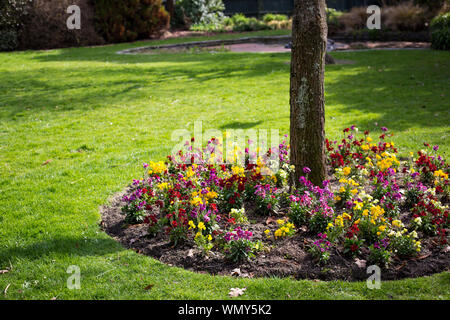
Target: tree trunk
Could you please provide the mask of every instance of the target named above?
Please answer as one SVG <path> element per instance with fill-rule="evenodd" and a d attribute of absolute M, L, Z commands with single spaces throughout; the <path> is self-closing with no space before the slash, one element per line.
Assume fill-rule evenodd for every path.
<path fill-rule="evenodd" d="M 170 16 L 171 21 L 172 20 L 174 16 L 174 6 L 175 6 L 174 4 L 175 0 L 167 0 L 166 7 L 167 10 Z"/>
<path fill-rule="evenodd" d="M 305 174 L 302 169 L 307 166 L 312 171 L 307 175 L 313 183 L 321 186 L 326 177 L 325 160 L 325 136 L 324 127 L 325 123 L 324 108 L 324 75 L 327 38 L 327 28 L 325 10 L 325 0 L 295 0 L 292 36 L 291 80 L 290 87 L 290 154 L 291 164 L 295 165 L 295 172 L 292 183 L 297 185 L 299 177 Z"/>

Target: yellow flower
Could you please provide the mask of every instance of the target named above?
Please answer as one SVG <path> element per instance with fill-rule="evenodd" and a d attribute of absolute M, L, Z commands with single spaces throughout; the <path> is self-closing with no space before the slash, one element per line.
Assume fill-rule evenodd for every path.
<path fill-rule="evenodd" d="M 199 197 L 195 197 L 191 200 L 191 204 L 195 206 L 198 206 L 203 204 L 203 202 L 201 198 Z"/>
<path fill-rule="evenodd" d="M 165 182 L 163 183 L 158 184 L 158 188 L 161 190 L 169 189 L 170 187 L 169 183 Z"/>
<path fill-rule="evenodd" d="M 336 196 L 335 199 L 335 201 L 338 201 L 336 202 L 341 201 L 342 198 L 340 196 Z"/>
<path fill-rule="evenodd" d="M 386 227 L 386 225 L 382 225 L 381 227 L 380 225 L 378 229 L 382 232 L 385 231 Z"/>
<path fill-rule="evenodd" d="M 351 193 L 354 195 L 358 193 L 358 189 L 356 188 L 352 190 L 351 189 Z"/>
<path fill-rule="evenodd" d="M 373 139 L 369 137 L 366 138 L 367 142 L 369 142 L 369 143 L 373 141 Z"/>
<path fill-rule="evenodd" d="M 199 222 L 198 227 L 199 230 L 205 230 L 206 228 L 203 222 Z"/>
<path fill-rule="evenodd" d="M 238 176 L 243 177 L 245 176 L 244 172 L 244 168 L 242 167 L 234 166 L 231 168 L 233 175 L 237 175 Z"/>
<path fill-rule="evenodd" d="M 208 240 L 211 241 L 212 241 L 212 237 L 210 233 L 208 236 Z"/>
<path fill-rule="evenodd" d="M 361 202 L 355 201 L 354 203 L 355 205 L 354 210 L 361 210 L 363 207 L 363 202 Z"/>
<path fill-rule="evenodd" d="M 346 176 L 350 174 L 351 172 L 351 168 L 350 167 L 347 167 L 343 168 L 343 172 L 345 176 L 346 174 Z"/>
<path fill-rule="evenodd" d="M 186 177 L 189 178 L 193 176 L 194 176 L 195 172 L 193 171 L 192 167 L 189 167 L 186 172 Z"/>
<path fill-rule="evenodd" d="M 344 219 L 345 218 L 349 220 L 351 220 L 351 216 L 348 214 L 344 212 L 342 215 Z"/>
<path fill-rule="evenodd" d="M 345 189 L 342 185 L 339 190 L 339 193 L 344 193 L 345 191 Z"/>
<path fill-rule="evenodd" d="M 150 171 L 149 169 L 148 174 L 154 174 L 152 173 L 160 174 L 166 171 L 167 169 L 164 162 L 163 161 L 157 162 L 153 162 L 152 160 L 149 165 Z"/>
<path fill-rule="evenodd" d="M 401 226 L 402 228 L 402 222 L 399 220 L 393 220 L 392 223 L 392 225 L 400 228 Z"/>
<path fill-rule="evenodd" d="M 191 229 L 195 229 L 196 227 L 192 220 L 190 221 L 188 222 L 190 223 L 188 223 L 190 227 L 188 228 Z"/>

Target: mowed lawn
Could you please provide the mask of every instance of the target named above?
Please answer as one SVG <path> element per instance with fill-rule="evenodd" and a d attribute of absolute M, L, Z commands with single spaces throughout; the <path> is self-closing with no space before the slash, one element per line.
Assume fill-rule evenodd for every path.
<path fill-rule="evenodd" d="M 225 299 L 231 287 L 248 287 L 243 299 L 450 299 L 450 272 L 427 277 L 382 283 L 381 290 L 369 290 L 365 283 L 298 281 L 291 279 L 239 279 L 198 274 L 165 265 L 153 259 L 123 248 L 101 230 L 99 208 L 133 179 L 141 177 L 141 163 L 153 160 L 163 160 L 177 142 L 170 139 L 175 129 L 193 130 L 193 121 L 202 120 L 204 129 L 250 128 L 277 129 L 283 134 L 289 131 L 289 54 L 211 53 L 193 53 L 154 55 L 116 55 L 117 50 L 144 44 L 137 43 L 101 47 L 7 53 L 0 53 L 0 270 L 10 271 L 0 275 L 0 299 Z M 379 133 L 382 125 L 395 132 L 394 140 L 402 155 L 421 149 L 422 143 L 439 144 L 442 153 L 449 153 L 450 69 L 450 53 L 427 50 L 333 52 L 334 57 L 351 63 L 326 66 L 326 131 L 330 138 L 340 138 L 342 128 L 353 125 Z M 81 290 L 69 290 L 66 285 L 70 264 L 81 268 Z M 243 35 L 223 35 L 219 37 L 238 37 Z M 151 290 L 144 290 L 150 284 L 154 285 Z"/>

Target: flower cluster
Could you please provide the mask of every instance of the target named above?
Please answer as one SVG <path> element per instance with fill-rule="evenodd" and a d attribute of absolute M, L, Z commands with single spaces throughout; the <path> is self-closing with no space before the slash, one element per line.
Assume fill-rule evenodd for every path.
<path fill-rule="evenodd" d="M 276 148 L 272 148 L 264 152 L 249 140 L 246 149 L 232 143 L 226 148 L 232 163 L 219 162 L 224 149 L 221 138 L 212 138 L 203 149 L 195 149 L 195 139 L 186 142 L 184 149 L 162 161 L 144 164 L 144 177 L 133 181 L 129 191 L 122 199 L 124 203 L 122 210 L 128 223 L 147 223 L 151 236 L 160 232 L 167 234 L 173 245 L 183 241 L 195 245 L 205 253 L 215 249 L 234 261 L 250 258 L 264 246 L 252 238 L 261 239 L 269 246 L 276 246 L 284 241 L 274 241 L 286 237 L 319 235 L 319 239 L 312 243 L 310 251 L 320 262 L 326 262 L 334 252 L 341 250 L 350 256 L 371 259 L 387 265 L 393 255 L 402 258 L 414 256 L 425 249 L 423 239 L 431 237 L 438 241 L 425 242 L 443 244 L 447 243 L 449 184 L 449 166 L 437 152 L 439 148 L 424 144 L 429 149 L 418 151 L 416 160 L 412 152 L 405 162 L 397 154 L 398 150 L 390 138 L 394 135 L 384 126 L 377 142 L 367 130 L 361 134 L 355 126 L 343 130 L 344 136 L 341 142 L 326 140 L 328 165 L 334 170 L 334 175 L 321 186 L 315 186 L 307 179 L 312 170 L 304 166 L 299 169 L 303 175 L 293 188 L 287 184 L 295 168 L 289 162 L 289 145 L 284 141 Z M 252 221 L 269 216 L 277 216 L 277 227 L 270 229 L 252 228 Z"/>

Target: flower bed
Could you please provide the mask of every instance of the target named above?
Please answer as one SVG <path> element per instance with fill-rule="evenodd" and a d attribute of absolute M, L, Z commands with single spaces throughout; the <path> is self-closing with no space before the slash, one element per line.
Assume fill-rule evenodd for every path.
<path fill-rule="evenodd" d="M 308 179 L 309 168 L 303 168 L 304 176 L 290 189 L 287 182 L 294 168 L 288 162 L 289 147 L 284 140 L 277 150 L 270 149 L 253 164 L 248 160 L 256 157 L 249 148 L 241 151 L 236 146 L 233 155 L 234 164 L 216 164 L 222 149 L 222 139 L 211 139 L 203 150 L 194 150 L 193 141 L 186 143 L 186 149 L 164 162 L 153 162 L 144 165 L 144 177 L 133 182 L 124 195 L 104 211 L 104 228 L 128 247 L 157 258 L 164 262 L 194 270 L 229 275 L 237 266 L 250 276 L 293 275 L 298 278 L 346 279 L 351 280 L 368 278 L 364 265 L 377 265 L 384 270 L 383 280 L 419 276 L 447 270 L 449 265 L 448 233 L 449 166 L 438 153 L 438 146 L 431 147 L 426 143 L 424 149 L 402 160 L 397 157 L 397 149 L 386 127 L 376 143 L 368 132 L 360 133 L 354 126 L 343 130 L 344 136 L 340 142 L 326 140 L 329 178 L 321 187 L 313 185 Z M 279 170 L 274 170 L 272 163 L 275 154 L 279 163 Z"/>

